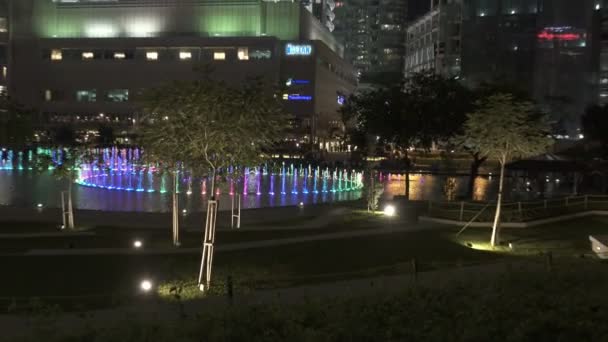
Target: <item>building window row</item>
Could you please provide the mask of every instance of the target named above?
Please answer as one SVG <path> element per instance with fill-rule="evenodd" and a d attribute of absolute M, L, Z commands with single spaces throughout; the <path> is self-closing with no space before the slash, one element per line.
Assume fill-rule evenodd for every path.
<path fill-rule="evenodd" d="M 129 102 L 129 89 L 111 89 L 106 91 L 104 95 L 104 102 Z M 95 89 L 81 89 L 74 92 L 73 98 L 78 102 L 97 102 L 98 98 L 97 97 L 98 91 Z M 44 91 L 43 96 L 44 100 L 48 102 L 52 102 L 69 100 L 65 92 L 57 90 L 52 90 L 48 89 Z"/>
<path fill-rule="evenodd" d="M 219 47 L 217 48 L 142 48 L 119 50 L 77 49 L 66 48 L 62 49 L 57 48 L 43 51 L 43 58 L 49 60 L 57 62 L 67 60 L 73 61 L 78 60 L 86 61 L 95 60 L 144 60 L 148 61 L 171 60 L 187 61 L 198 60 L 206 60 L 210 59 L 220 61 L 234 59 L 241 61 L 258 60 L 264 60 L 272 58 L 272 49 L 264 48 L 234 47 Z"/>

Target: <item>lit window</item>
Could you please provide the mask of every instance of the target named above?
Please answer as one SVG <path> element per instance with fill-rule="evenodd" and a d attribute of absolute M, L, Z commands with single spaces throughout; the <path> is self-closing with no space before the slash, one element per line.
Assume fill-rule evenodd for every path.
<path fill-rule="evenodd" d="M 226 55 L 225 52 L 214 52 L 213 57 L 214 60 L 224 60 L 226 59 Z"/>
<path fill-rule="evenodd" d="M 94 57 L 94 53 L 92 52 L 83 52 L 82 55 L 82 59 L 85 60 L 93 59 Z"/>
<path fill-rule="evenodd" d="M 52 91 L 50 90 L 45 90 L 44 97 L 45 101 L 47 101 L 47 102 L 52 100 Z"/>
<path fill-rule="evenodd" d="M 129 97 L 129 90 L 127 89 L 113 89 L 108 91 L 107 96 L 106 98 L 108 102 L 124 102 L 128 101 Z"/>
<path fill-rule="evenodd" d="M 180 60 L 191 60 L 192 58 L 192 53 L 188 51 L 181 51 L 180 50 L 179 55 Z"/>
<path fill-rule="evenodd" d="M 248 48 L 244 47 L 245 48 L 238 48 L 238 59 L 241 60 L 249 60 L 249 57 Z"/>
<path fill-rule="evenodd" d="M 271 51 L 267 49 L 254 49 L 250 51 L 248 51 L 248 58 L 253 59 L 259 60 L 262 59 L 270 59 L 272 55 Z"/>
<path fill-rule="evenodd" d="M 3 66 L 2 69 L 2 74 L 5 79 L 7 76 L 7 66 Z"/>
<path fill-rule="evenodd" d="M 149 60 L 158 60 L 159 55 L 158 52 L 150 51 L 152 52 L 146 52 L 146 59 Z"/>
<path fill-rule="evenodd" d="M 6 17 L 2 17 L 1 19 L 0 17 L 0 32 L 4 33 L 7 32 L 8 32 L 8 26 L 7 19 Z"/>
<path fill-rule="evenodd" d="M 7 91 L 7 90 L 6 86 L 2 85 L 0 85 L 0 95 L 6 95 Z"/>
<path fill-rule="evenodd" d="M 76 100 L 79 102 L 95 102 L 96 100 L 96 90 L 92 89 L 94 90 L 78 90 L 76 93 Z"/>
<path fill-rule="evenodd" d="M 115 59 L 119 59 L 121 60 L 126 58 L 126 54 L 123 52 L 116 52 L 113 54 L 113 58 Z"/>
<path fill-rule="evenodd" d="M 51 55 L 50 56 L 51 60 L 55 61 L 59 61 L 62 60 L 62 51 L 58 49 L 55 49 L 51 51 Z"/>

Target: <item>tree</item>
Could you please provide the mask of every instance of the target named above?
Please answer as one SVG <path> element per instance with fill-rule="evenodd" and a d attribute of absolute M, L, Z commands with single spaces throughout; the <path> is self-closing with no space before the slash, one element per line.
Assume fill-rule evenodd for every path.
<path fill-rule="evenodd" d="M 500 163 L 500 175 L 495 217 L 493 225 L 491 241 L 492 247 L 499 243 L 499 230 L 504 181 L 505 167 L 510 161 L 531 156 L 544 152 L 552 144 L 549 135 L 550 127 L 544 115 L 538 113 L 531 102 L 523 101 L 518 101 L 510 94 L 495 94 L 477 103 L 477 109 L 468 115 L 464 127 L 463 133 L 458 139 L 463 147 L 483 157 L 496 160 Z"/>
<path fill-rule="evenodd" d="M 599 142 L 601 146 L 603 153 L 608 153 L 608 134 L 606 134 L 608 127 L 608 105 L 600 106 L 596 105 L 587 108 L 582 118 L 582 124 L 584 136 L 589 139 Z"/>
<path fill-rule="evenodd" d="M 215 202 L 215 182 L 218 175 L 225 174 L 230 166 L 239 167 L 258 165 L 269 156 L 265 153 L 282 137 L 287 126 L 289 117 L 285 114 L 278 93 L 258 79 L 247 81 L 243 87 L 232 87 L 222 82 L 205 79 L 194 81 L 173 83 L 150 91 L 144 111 L 145 115 L 141 128 L 141 142 L 148 160 L 167 165 L 174 174 L 174 183 L 178 181 L 176 174 L 179 167 L 185 164 L 194 174 L 211 177 L 211 199 Z M 203 290 L 209 287 L 215 226 L 206 224 L 205 231 L 204 252 L 199 283 Z M 174 217 L 177 217 L 176 196 L 174 192 Z M 207 222 L 216 222 L 208 218 L 215 213 L 207 210 Z M 203 264 L 205 269 L 205 282 L 202 284 Z M 174 231 L 178 228 L 174 219 Z"/>
<path fill-rule="evenodd" d="M 36 164 L 38 172 L 46 172 L 50 170 L 53 176 L 59 180 L 67 181 L 68 185 L 66 192 L 61 194 L 62 212 L 62 227 L 71 230 L 75 229 L 72 193 L 72 184 L 78 179 L 80 170 L 83 164 L 87 164 L 92 165 L 94 157 L 90 150 L 85 146 L 80 146 L 74 144 L 61 146 L 54 149 L 48 154 L 37 155 Z"/>
<path fill-rule="evenodd" d="M 475 109 L 475 103 L 480 103 L 489 97 L 501 93 L 506 93 L 510 94 L 518 101 L 532 101 L 532 99 L 527 92 L 523 90 L 516 84 L 504 79 L 499 79 L 492 82 L 483 83 L 472 92 L 472 97 L 468 99 L 470 110 L 464 113 L 468 113 Z M 470 167 L 469 178 L 467 189 L 466 198 L 470 199 L 474 199 L 474 189 L 475 181 L 479 175 L 479 170 L 483 164 L 488 160 L 487 156 L 479 154 L 479 151 L 469 149 L 458 141 L 456 140 L 452 142 L 461 147 L 469 153 L 472 159 Z M 463 125 L 459 128 L 462 129 Z"/>
<path fill-rule="evenodd" d="M 434 143 L 447 143 L 451 138 L 459 133 L 466 118 L 466 114 L 472 110 L 474 101 L 474 94 L 456 80 L 443 77 L 430 72 L 415 74 L 404 80 L 403 84 L 378 89 L 356 96 L 353 100 L 358 117 L 358 128 L 366 133 L 377 137 L 377 143 L 388 145 L 392 155 L 402 159 L 406 173 L 405 182 L 405 195 L 409 199 L 410 180 L 409 175 L 412 164 L 409 150 L 412 146 L 429 150 Z"/>

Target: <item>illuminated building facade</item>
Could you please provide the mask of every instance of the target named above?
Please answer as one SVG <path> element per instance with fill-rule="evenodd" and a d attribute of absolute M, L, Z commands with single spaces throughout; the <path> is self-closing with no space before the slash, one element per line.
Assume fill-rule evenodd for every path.
<path fill-rule="evenodd" d="M 405 49 L 404 37 L 408 16 L 408 0 L 341 0 L 336 2 L 334 23 L 336 38 L 345 45 L 345 59 L 353 64 L 360 74 L 361 82 L 373 83 L 400 79 L 403 68 Z"/>
<path fill-rule="evenodd" d="M 174 80 L 198 79 L 201 72 L 208 72 L 210 77 L 238 85 L 250 77 L 259 76 L 284 89 L 285 107 L 294 117 L 294 139 L 332 140 L 331 132 L 339 126 L 338 98 L 351 92 L 357 82 L 351 66 L 343 60 L 343 49 L 328 30 L 299 3 L 288 1 L 233 0 L 0 0 L 7 9 L 6 15 L 0 19 L 0 30 L 3 18 L 8 22 L 10 39 L 6 74 L 9 93 L 19 101 L 40 111 L 41 118 L 49 124 L 66 122 L 97 126 L 101 122 L 109 122 L 126 127 L 137 122 L 138 105 L 136 98 L 143 90 Z"/>
<path fill-rule="evenodd" d="M 462 28 L 462 77 L 470 86 L 491 81 L 511 83 L 528 92 L 545 112 L 549 113 L 559 128 L 574 136 L 580 126 L 580 117 L 587 106 L 598 101 L 598 62 L 599 54 L 598 41 L 595 26 L 597 10 L 601 7 L 598 0 L 464 0 L 464 6 Z"/>
<path fill-rule="evenodd" d="M 406 77 L 414 73 L 430 70 L 447 77 L 459 77 L 461 72 L 461 36 L 462 8 L 462 0 L 447 1 L 429 0 L 431 10 L 407 26 L 405 65 L 404 72 Z"/>

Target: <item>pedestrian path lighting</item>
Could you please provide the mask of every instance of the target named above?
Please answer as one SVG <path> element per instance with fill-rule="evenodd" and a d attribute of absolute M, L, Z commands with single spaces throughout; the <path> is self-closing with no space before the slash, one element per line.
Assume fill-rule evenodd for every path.
<path fill-rule="evenodd" d="M 149 280 L 144 280 L 140 283 L 140 287 L 143 292 L 149 292 L 152 288 L 152 282 Z"/>
<path fill-rule="evenodd" d="M 383 210 L 383 214 L 388 217 L 392 217 L 396 215 L 396 209 L 394 205 L 390 204 L 389 204 L 385 206 Z"/>

